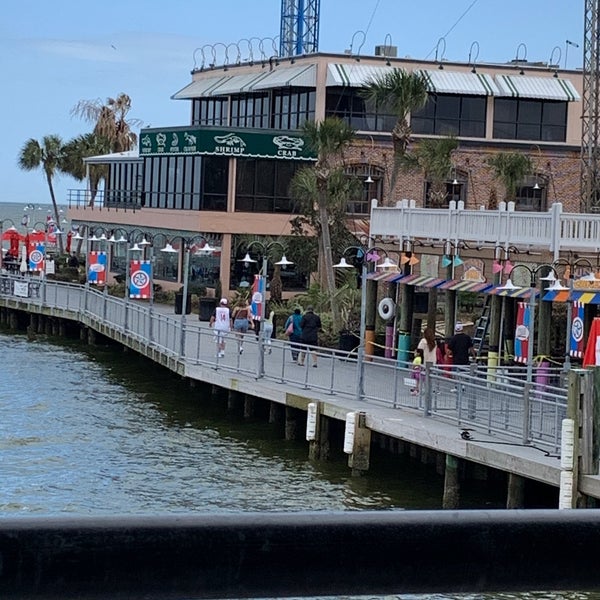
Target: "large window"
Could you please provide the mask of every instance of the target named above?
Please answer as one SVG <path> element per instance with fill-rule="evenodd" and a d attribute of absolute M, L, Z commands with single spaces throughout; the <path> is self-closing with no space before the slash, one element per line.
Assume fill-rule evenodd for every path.
<path fill-rule="evenodd" d="M 453 178 L 446 181 L 439 189 L 435 189 L 430 181 L 425 181 L 425 199 L 424 204 L 426 208 L 448 208 L 450 201 L 462 201 L 466 203 L 468 174 L 457 173 Z"/>
<path fill-rule="evenodd" d="M 303 161 L 288 161 L 273 159 L 260 159 L 240 158 L 237 162 L 237 175 L 235 209 L 240 212 L 293 213 L 297 212 L 295 207 L 289 195 L 289 186 L 292 178 L 297 169 L 306 165 Z"/>
<path fill-rule="evenodd" d="M 420 110 L 414 112 L 411 116 L 411 128 L 414 133 L 423 134 L 448 135 L 484 138 L 486 134 L 486 97 L 478 96 L 464 96 L 452 94 L 429 94 L 426 105 Z"/>
<path fill-rule="evenodd" d="M 223 126 L 228 125 L 228 98 L 203 98 L 193 100 L 192 107 L 192 125 Z"/>
<path fill-rule="evenodd" d="M 301 128 L 305 121 L 315 120 L 315 102 L 316 94 L 314 90 L 300 89 L 293 89 L 289 89 L 274 90 L 272 98 L 272 110 L 271 127 L 277 129 L 297 129 Z"/>
<path fill-rule="evenodd" d="M 496 98 L 494 102 L 494 118 L 493 137 L 499 139 L 510 139 L 565 142 L 566 138 L 567 102 L 559 101 L 525 99 L 513 98 Z"/>
<path fill-rule="evenodd" d="M 335 116 L 344 120 L 355 129 L 363 131 L 391 131 L 395 125 L 396 119 L 394 115 L 378 112 L 374 104 L 367 102 L 361 95 L 359 89 L 349 88 L 328 88 L 326 99 L 326 116 Z"/>
<path fill-rule="evenodd" d="M 269 128 L 269 94 L 266 92 L 261 94 L 248 94 L 232 96 L 230 101 L 231 109 L 231 117 L 230 126 L 235 127 L 264 128 Z"/>
<path fill-rule="evenodd" d="M 532 175 L 525 178 L 521 185 L 516 189 L 515 200 L 515 209 L 519 211 L 540 212 L 545 212 L 547 209 L 547 179 L 536 175 Z"/>
<path fill-rule="evenodd" d="M 366 164 L 360 164 L 348 167 L 344 170 L 346 175 L 357 178 L 362 184 L 362 188 L 358 197 L 350 199 L 347 203 L 346 212 L 352 215 L 370 215 L 371 199 L 381 199 L 383 186 L 383 171 L 377 167 Z"/>
<path fill-rule="evenodd" d="M 143 199 L 145 207 L 192 210 L 206 210 L 225 211 L 227 204 L 227 186 L 229 158 L 218 156 L 161 156 L 144 158 L 144 186 Z"/>

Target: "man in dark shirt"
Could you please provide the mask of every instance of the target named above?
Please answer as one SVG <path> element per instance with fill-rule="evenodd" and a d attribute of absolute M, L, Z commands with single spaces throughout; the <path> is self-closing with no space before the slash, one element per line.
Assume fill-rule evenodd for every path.
<path fill-rule="evenodd" d="M 455 365 L 469 365 L 469 355 L 474 355 L 474 351 L 472 338 L 463 331 L 463 326 L 461 322 L 455 324 L 455 334 L 450 339 L 448 343 L 448 348 L 452 353 L 452 363 Z"/>
<path fill-rule="evenodd" d="M 322 326 L 320 317 L 314 313 L 313 306 L 308 306 L 300 322 L 300 327 L 302 331 L 301 336 L 301 342 L 307 346 L 318 346 L 318 333 Z M 299 353 L 298 360 L 298 364 L 303 366 L 306 353 L 307 352 L 303 351 Z M 313 360 L 313 367 L 317 367 L 317 353 L 312 349 L 310 353 Z"/>

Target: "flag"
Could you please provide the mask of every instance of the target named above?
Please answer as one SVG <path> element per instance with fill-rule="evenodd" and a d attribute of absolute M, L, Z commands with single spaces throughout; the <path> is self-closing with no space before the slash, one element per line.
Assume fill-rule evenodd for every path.
<path fill-rule="evenodd" d="M 29 249 L 29 254 L 28 267 L 29 271 L 33 272 L 37 272 L 44 271 L 45 245 L 42 243 L 34 241 L 30 241 L 28 251 Z"/>
<path fill-rule="evenodd" d="M 600 366 L 600 318 L 597 317 L 593 319 L 584 354 L 583 363 L 583 367 L 594 366 Z"/>
<path fill-rule="evenodd" d="M 583 358 L 584 343 L 583 345 L 584 329 L 584 303 L 575 301 L 572 307 L 572 316 L 569 345 L 569 353 L 571 357 Z"/>
<path fill-rule="evenodd" d="M 106 282 L 107 260 L 107 256 L 106 252 L 98 251 L 92 251 L 88 253 L 87 272 L 87 280 L 89 284 L 104 285 Z"/>
<path fill-rule="evenodd" d="M 130 260 L 129 298 L 147 299 L 152 297 L 152 271 L 151 262 L 147 260 Z"/>
<path fill-rule="evenodd" d="M 518 302 L 515 335 L 515 341 L 514 345 L 515 349 L 515 362 L 526 363 L 528 358 L 531 327 L 531 310 L 529 304 L 524 302 Z"/>
<path fill-rule="evenodd" d="M 254 282 L 252 288 L 251 309 L 255 319 L 260 321 L 262 318 L 262 306 L 265 290 L 266 278 L 262 275 L 254 274 Z"/>

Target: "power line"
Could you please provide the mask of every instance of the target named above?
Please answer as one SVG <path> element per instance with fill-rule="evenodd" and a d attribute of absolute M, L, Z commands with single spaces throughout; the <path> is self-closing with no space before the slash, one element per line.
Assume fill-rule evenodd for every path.
<path fill-rule="evenodd" d="M 456 27 L 472 8 L 477 4 L 478 0 L 473 0 L 466 10 L 462 13 L 447 32 L 443 35 L 441 39 L 443 39 L 449 35 Z M 426 61 L 437 49 L 437 44 L 428 54 L 425 58 Z"/>

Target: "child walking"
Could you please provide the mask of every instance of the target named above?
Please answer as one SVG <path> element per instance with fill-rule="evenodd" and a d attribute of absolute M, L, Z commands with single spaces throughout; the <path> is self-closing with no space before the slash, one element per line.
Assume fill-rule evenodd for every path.
<path fill-rule="evenodd" d="M 423 362 L 424 358 L 424 353 L 421 348 L 417 348 L 414 353 L 415 355 L 412 362 L 411 375 L 415 382 L 415 387 L 411 390 L 411 394 L 415 396 L 419 394 L 420 390 L 420 381 L 422 377 Z"/>

